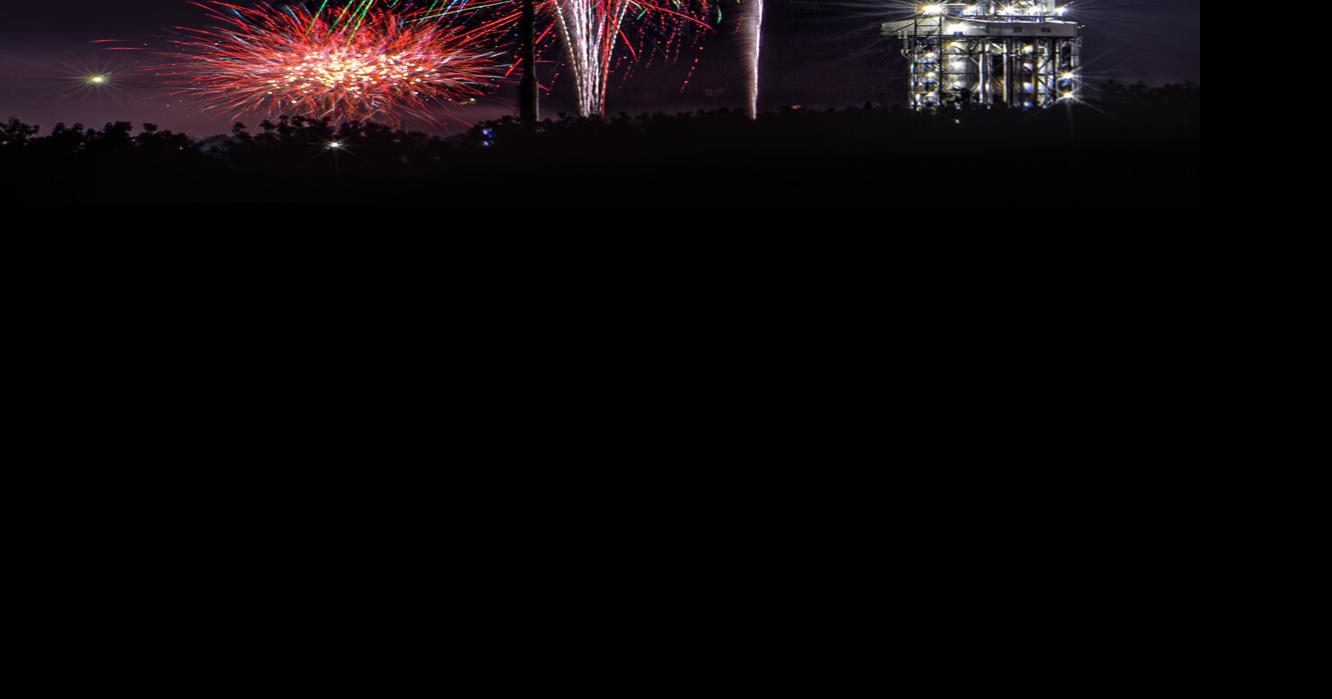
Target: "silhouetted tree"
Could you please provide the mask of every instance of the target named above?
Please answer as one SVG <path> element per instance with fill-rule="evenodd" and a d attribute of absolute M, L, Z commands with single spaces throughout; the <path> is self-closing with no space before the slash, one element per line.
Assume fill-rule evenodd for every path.
<path fill-rule="evenodd" d="M 974 108 L 968 112 L 919 113 L 904 109 L 790 110 L 765 114 L 755 123 L 740 112 L 726 110 L 677 114 L 619 114 L 605 121 L 568 118 L 544 121 L 539 132 L 513 116 L 473 126 L 465 135 L 446 138 L 374 124 L 290 116 L 262 121 L 254 131 L 239 122 L 227 134 L 200 141 L 146 123 L 136 132 L 128 122 L 114 122 L 97 129 L 59 123 L 47 134 L 14 118 L 0 124 L 0 198 L 22 201 L 112 199 L 286 199 L 319 200 L 393 199 L 466 208 L 479 203 L 510 200 L 520 191 L 524 202 L 562 200 L 569 181 L 596 182 L 603 201 L 645 199 L 703 200 L 744 193 L 748 200 L 799 201 L 814 198 L 909 202 L 949 200 L 960 196 L 937 185 L 961 172 L 976 173 L 965 199 L 1030 210 L 1047 204 L 1094 200 L 1147 201 L 1174 198 L 1195 202 L 1200 196 L 1200 88 L 1189 84 L 1160 87 L 1106 83 L 1088 97 L 1094 109 L 1074 104 L 1036 112 Z"/>

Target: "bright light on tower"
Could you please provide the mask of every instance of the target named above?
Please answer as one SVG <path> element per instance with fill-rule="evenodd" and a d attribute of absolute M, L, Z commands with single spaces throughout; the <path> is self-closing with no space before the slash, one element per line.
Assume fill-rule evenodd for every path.
<path fill-rule="evenodd" d="M 1082 86 L 1082 26 L 1069 16 L 1068 7 L 1055 0 L 965 0 L 914 5 L 912 18 L 883 24 L 883 34 L 900 39 L 909 62 L 909 101 L 915 109 L 986 108 L 1002 105 L 1014 108 L 1049 107 L 1063 101 L 1075 101 Z"/>

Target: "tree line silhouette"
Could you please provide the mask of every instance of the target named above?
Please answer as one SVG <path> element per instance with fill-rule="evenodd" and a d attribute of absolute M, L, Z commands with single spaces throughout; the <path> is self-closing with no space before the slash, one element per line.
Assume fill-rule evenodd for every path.
<path fill-rule="evenodd" d="M 198 139 L 145 124 L 138 130 L 125 121 L 95 129 L 58 124 L 48 133 L 14 119 L 0 125 L 0 198 L 18 201 L 286 201 L 438 201 L 446 195 L 458 202 L 558 202 L 584 195 L 608 202 L 857 201 L 869 204 L 986 203 L 1010 206 L 1015 213 L 1047 205 L 1090 201 L 1197 202 L 1200 198 L 1200 87 L 1189 85 L 1153 86 L 1106 83 L 1088 103 L 1035 111 L 951 109 L 934 114 L 874 106 L 826 111 L 787 107 L 750 122 L 742 111 L 721 110 L 680 114 L 621 115 L 601 121 L 561 117 L 532 125 L 510 118 L 476 125 L 464 134 L 448 138 L 378 125 L 292 117 L 261 122 L 255 129 L 238 123 L 230 134 Z"/>

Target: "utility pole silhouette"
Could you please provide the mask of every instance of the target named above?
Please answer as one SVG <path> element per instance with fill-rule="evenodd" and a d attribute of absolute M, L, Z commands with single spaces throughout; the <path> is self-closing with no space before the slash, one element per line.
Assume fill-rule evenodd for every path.
<path fill-rule="evenodd" d="M 520 121 L 527 126 L 534 126 L 540 121 L 539 88 L 536 60 L 536 0 L 523 0 L 523 8 L 520 27 L 521 35 L 521 59 L 524 65 L 524 71 L 520 86 Z"/>

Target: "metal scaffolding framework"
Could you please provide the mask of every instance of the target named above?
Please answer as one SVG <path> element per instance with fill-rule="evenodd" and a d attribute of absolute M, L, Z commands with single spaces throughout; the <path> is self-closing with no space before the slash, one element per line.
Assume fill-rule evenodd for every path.
<path fill-rule="evenodd" d="M 1017 2 L 977 0 L 963 3 L 922 4 L 910 19 L 883 24 L 883 34 L 903 40 L 903 51 L 909 62 L 910 103 L 915 110 L 1004 105 L 1014 108 L 1045 108 L 1062 101 L 1077 100 L 1082 90 L 1081 62 L 1082 26 L 1066 19 L 1068 6 L 1058 6 L 1056 0 L 1024 0 Z"/>

